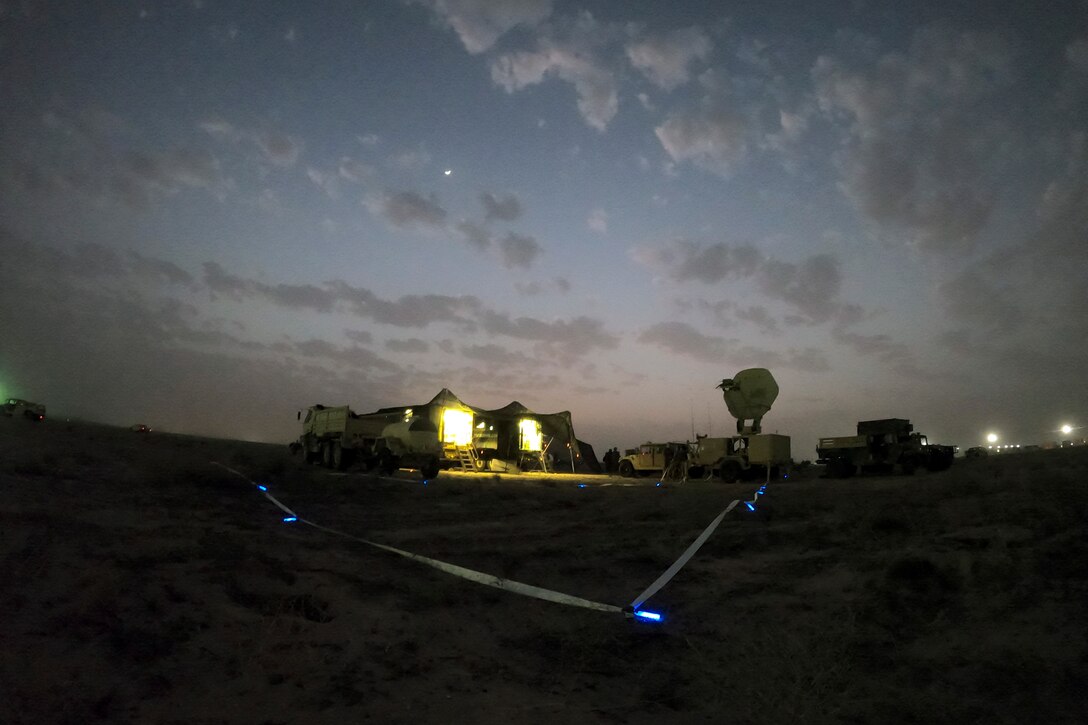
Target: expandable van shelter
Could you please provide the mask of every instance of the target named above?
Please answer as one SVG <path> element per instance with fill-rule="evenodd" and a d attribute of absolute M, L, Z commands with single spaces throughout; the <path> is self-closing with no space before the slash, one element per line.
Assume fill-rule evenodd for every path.
<path fill-rule="evenodd" d="M 357 416 L 366 424 L 368 434 L 378 438 L 386 425 L 421 417 L 429 419 L 437 428 L 440 441 L 448 447 L 474 447 L 481 457 L 514 462 L 522 468 L 531 468 L 543 458 L 547 463 L 548 470 L 556 472 L 600 472 L 600 465 L 591 446 L 576 439 L 569 411 L 544 414 L 533 412 L 515 400 L 500 409 L 490 410 L 468 405 L 444 387 L 433 399 L 423 404 L 385 408 Z"/>

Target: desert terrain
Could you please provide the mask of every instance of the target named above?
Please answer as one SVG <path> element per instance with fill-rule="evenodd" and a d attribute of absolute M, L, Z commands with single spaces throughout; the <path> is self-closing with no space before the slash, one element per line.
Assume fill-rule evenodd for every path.
<path fill-rule="evenodd" d="M 814 472 L 770 485 L 756 512 L 732 511 L 688 565 L 645 606 L 665 616 L 659 625 L 547 602 L 472 583 L 367 545 L 283 519 L 281 512 L 249 483 L 210 462 L 222 462 L 261 483 L 301 516 L 321 525 L 435 559 L 600 602 L 625 606 L 664 570 L 732 499 L 752 497 L 752 484 L 634 482 L 595 476 L 505 477 L 444 473 L 424 485 L 417 475 L 385 480 L 365 473 L 335 475 L 292 459 L 286 447 L 127 430 L 86 423 L 0 419 L 0 546 L 5 582 L 0 598 L 0 687 L 7 723 L 450 723 L 869 723 L 1088 722 L 1088 449 L 1067 449 L 963 460 L 944 473 L 828 480 Z"/>

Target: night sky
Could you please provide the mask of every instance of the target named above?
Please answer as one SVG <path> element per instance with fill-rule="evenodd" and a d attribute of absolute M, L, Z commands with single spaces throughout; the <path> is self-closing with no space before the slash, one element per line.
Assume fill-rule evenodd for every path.
<path fill-rule="evenodd" d="M 817 436 L 851 434 L 858 419 L 906 416 L 933 440 L 971 447 L 993 430 L 1008 444 L 1059 439 L 1058 426 L 1088 424 L 1088 11 L 1086 2 L 566 2 L 559 0 L 370 0 L 366 2 L 0 2 L 0 394 L 46 403 L 52 415 L 280 443 L 297 436 L 295 410 L 314 403 L 350 404 L 357 410 L 425 402 L 445 386 L 471 405 L 494 408 L 516 399 L 538 412 L 571 410 L 578 435 L 598 449 L 728 431 L 733 426 L 716 384 L 747 366 L 771 369 L 782 391 L 763 428 L 794 436 L 794 458 L 813 458 Z"/>

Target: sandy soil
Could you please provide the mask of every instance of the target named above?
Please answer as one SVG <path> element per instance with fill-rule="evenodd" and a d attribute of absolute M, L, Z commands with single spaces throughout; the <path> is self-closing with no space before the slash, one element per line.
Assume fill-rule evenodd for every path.
<path fill-rule="evenodd" d="M 441 560 L 601 602 L 625 605 L 661 573 L 731 499 L 751 495 L 751 485 L 673 484 L 574 476 L 505 478 L 443 474 L 425 486 L 415 477 L 387 481 L 363 474 L 333 475 L 292 461 L 283 447 L 122 430 L 94 425 L 0 420 L 0 553 L 6 584 L 0 595 L 0 689 L 7 722 L 318 723 L 1002 722 L 1088 722 L 1088 607 L 1088 450 L 1074 449 L 965 461 L 940 474 L 830 481 L 812 477 L 773 484 L 758 512 L 733 511 L 687 567 L 647 605 L 667 616 L 661 626 L 549 603 L 470 583 L 374 548 L 281 520 L 281 513 L 249 484 L 209 462 L 221 461 L 267 485 L 283 502 L 314 522 Z"/>

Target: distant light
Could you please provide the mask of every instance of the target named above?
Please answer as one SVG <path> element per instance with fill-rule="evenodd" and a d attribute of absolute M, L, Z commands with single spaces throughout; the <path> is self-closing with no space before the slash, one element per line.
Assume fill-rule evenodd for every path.
<path fill-rule="evenodd" d="M 578 489 L 579 488 L 586 488 L 587 486 L 588 485 L 584 483 L 581 483 L 577 484 Z"/>
<path fill-rule="evenodd" d="M 986 438 L 987 442 L 992 444 L 997 442 L 998 438 L 996 433 L 990 432 L 992 433 L 987 434 Z"/>
<path fill-rule="evenodd" d="M 1068 424 L 1063 424 L 1060 429 L 1061 433 L 1065 435 L 1069 435 L 1073 431 L 1073 427 Z"/>
<path fill-rule="evenodd" d="M 633 613 L 635 617 L 651 621 L 659 622 L 663 620 L 662 614 L 644 610 L 637 610 Z"/>
<path fill-rule="evenodd" d="M 293 516 L 287 516 L 283 518 L 283 522 L 286 523 L 292 523 L 298 521 L 297 517 Z"/>
<path fill-rule="evenodd" d="M 262 491 L 268 491 L 268 489 L 266 486 L 258 484 L 258 489 Z"/>
<path fill-rule="evenodd" d="M 447 169 L 444 171 L 444 175 L 449 176 L 452 174 L 452 170 L 451 169 Z"/>
<path fill-rule="evenodd" d="M 657 483 L 656 481 L 655 487 L 661 487 L 663 483 L 662 481 L 658 481 Z"/>

